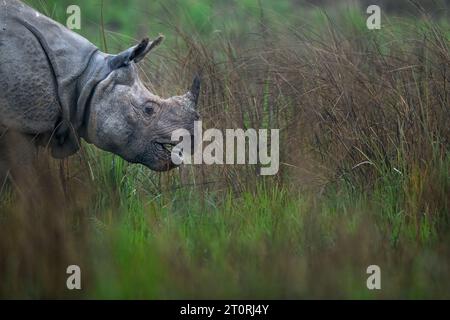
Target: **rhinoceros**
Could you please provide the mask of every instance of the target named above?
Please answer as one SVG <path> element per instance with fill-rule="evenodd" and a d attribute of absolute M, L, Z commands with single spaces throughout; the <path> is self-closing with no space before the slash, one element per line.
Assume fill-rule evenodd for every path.
<path fill-rule="evenodd" d="M 196 108 L 200 87 L 200 79 L 196 76 L 190 89 L 186 94 L 164 99 L 150 92 L 139 78 L 137 64 L 164 39 L 161 35 L 152 41 L 147 38 L 125 51 L 115 55 L 103 53 L 94 45 L 83 37 L 17 0 L 0 0 L 0 164 L 6 161 L 6 150 L 1 148 L 11 131 L 21 136 L 20 140 L 32 141 L 34 145 L 47 147 L 54 158 L 65 158 L 79 151 L 81 139 L 102 149 L 120 156 L 129 162 L 142 164 L 156 171 L 166 171 L 176 166 L 171 160 L 171 146 L 176 145 L 171 139 L 171 133 L 177 129 L 184 129 L 193 134 L 194 122 L 200 118 Z"/>

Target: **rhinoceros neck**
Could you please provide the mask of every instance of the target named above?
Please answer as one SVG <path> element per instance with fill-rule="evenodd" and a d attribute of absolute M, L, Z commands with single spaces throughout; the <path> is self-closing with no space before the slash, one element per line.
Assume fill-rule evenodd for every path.
<path fill-rule="evenodd" d="M 98 51 L 93 54 L 87 67 L 78 79 L 77 88 L 78 95 L 77 106 L 77 112 L 76 117 L 71 121 L 77 123 L 79 136 L 90 142 L 86 132 L 86 126 L 88 122 L 90 114 L 92 97 L 98 84 L 105 79 L 112 71 L 108 62 L 109 57 L 110 56 L 102 52 Z"/>

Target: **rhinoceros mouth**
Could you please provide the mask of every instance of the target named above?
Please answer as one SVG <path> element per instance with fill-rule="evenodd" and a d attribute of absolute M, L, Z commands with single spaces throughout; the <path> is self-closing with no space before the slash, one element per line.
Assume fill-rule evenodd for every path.
<path fill-rule="evenodd" d="M 165 150 L 171 154 L 175 145 L 174 143 L 159 143 L 162 147 Z"/>
<path fill-rule="evenodd" d="M 165 144 L 167 143 L 161 143 L 153 141 L 147 150 L 132 159 L 127 160 L 134 163 L 139 163 L 144 165 L 150 169 L 159 172 L 168 171 L 178 166 L 172 162 L 171 155 L 170 147 Z"/>
<path fill-rule="evenodd" d="M 172 162 L 172 152 L 175 152 L 174 148 L 177 144 L 174 142 L 155 142 L 157 151 L 159 154 L 158 158 L 164 161 L 161 161 L 166 163 L 161 166 L 163 167 L 167 170 L 174 169 L 172 168 L 178 167 L 178 165 Z M 181 153 L 179 156 L 182 157 Z"/>
<path fill-rule="evenodd" d="M 176 145 L 176 143 L 172 141 L 156 141 L 155 144 L 157 145 L 157 149 L 160 151 L 162 151 L 166 154 L 169 154 L 169 157 L 173 149 Z"/>

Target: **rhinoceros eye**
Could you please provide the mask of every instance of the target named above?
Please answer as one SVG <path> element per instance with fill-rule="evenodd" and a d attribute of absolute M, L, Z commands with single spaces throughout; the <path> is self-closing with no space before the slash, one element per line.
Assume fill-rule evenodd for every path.
<path fill-rule="evenodd" d="M 155 106 L 156 104 L 152 102 L 149 102 L 144 105 L 144 113 L 148 116 L 154 115 L 153 114 L 155 110 Z"/>

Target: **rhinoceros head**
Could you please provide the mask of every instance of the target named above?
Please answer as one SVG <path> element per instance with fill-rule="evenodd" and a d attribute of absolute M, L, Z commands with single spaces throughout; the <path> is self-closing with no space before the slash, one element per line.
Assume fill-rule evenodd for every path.
<path fill-rule="evenodd" d="M 175 167 L 171 160 L 171 148 L 178 141 L 171 141 L 171 135 L 174 130 L 186 128 L 192 135 L 194 131 L 194 122 L 200 118 L 196 108 L 200 87 L 200 79 L 196 76 L 190 89 L 186 94 L 165 99 L 150 92 L 143 84 L 139 77 L 136 64 L 154 47 L 162 41 L 161 37 L 152 42 L 144 40 L 138 45 L 116 56 L 110 56 L 108 62 L 112 70 L 106 78 L 98 84 L 91 99 L 89 117 L 87 124 L 87 140 L 102 149 L 119 155 L 129 162 L 140 163 L 155 171 L 165 171 Z"/>

